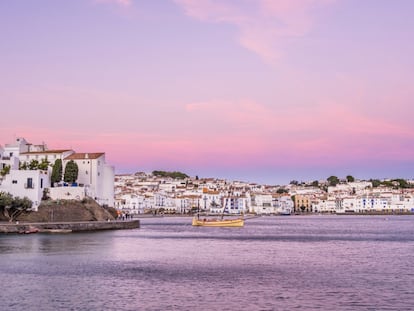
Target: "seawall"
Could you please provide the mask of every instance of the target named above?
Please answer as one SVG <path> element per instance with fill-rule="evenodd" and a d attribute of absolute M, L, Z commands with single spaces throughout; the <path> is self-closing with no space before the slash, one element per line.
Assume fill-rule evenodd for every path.
<path fill-rule="evenodd" d="M 140 220 L 132 220 L 130 221 L 98 221 L 76 222 L 59 222 L 37 223 L 0 223 L 0 233 L 22 233 L 45 232 L 82 232 L 91 231 L 110 230 L 114 230 L 135 229 L 140 227 Z"/>

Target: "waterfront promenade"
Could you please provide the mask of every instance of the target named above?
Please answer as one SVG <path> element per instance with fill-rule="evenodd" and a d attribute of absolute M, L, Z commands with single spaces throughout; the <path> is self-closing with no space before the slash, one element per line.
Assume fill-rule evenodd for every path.
<path fill-rule="evenodd" d="M 26 222 L 22 223 L 17 222 L 15 223 L 10 223 L 6 222 L 0 223 L 0 233 L 19 233 L 42 232 L 82 232 L 89 231 L 112 230 L 135 229 L 140 227 L 140 220 L 118 221 L 110 220 L 112 221 L 94 221 L 72 222 L 53 222 L 31 223 Z"/>

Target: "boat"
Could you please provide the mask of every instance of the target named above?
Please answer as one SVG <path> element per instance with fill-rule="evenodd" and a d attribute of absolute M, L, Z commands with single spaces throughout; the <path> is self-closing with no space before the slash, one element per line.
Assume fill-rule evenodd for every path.
<path fill-rule="evenodd" d="M 199 219 L 198 217 L 194 217 L 192 221 L 192 226 L 214 227 L 243 227 L 244 225 L 244 220 L 243 218 L 231 219 L 205 219 L 207 218 Z"/>
<path fill-rule="evenodd" d="M 29 234 L 38 233 L 39 231 L 39 229 L 35 227 L 30 226 L 26 229 L 23 229 L 18 232 L 21 234 Z"/>

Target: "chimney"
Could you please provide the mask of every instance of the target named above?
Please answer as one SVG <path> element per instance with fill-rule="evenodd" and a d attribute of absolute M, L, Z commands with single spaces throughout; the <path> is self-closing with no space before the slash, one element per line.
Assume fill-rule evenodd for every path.
<path fill-rule="evenodd" d="M 85 159 L 88 159 L 89 158 L 88 153 L 85 153 Z"/>

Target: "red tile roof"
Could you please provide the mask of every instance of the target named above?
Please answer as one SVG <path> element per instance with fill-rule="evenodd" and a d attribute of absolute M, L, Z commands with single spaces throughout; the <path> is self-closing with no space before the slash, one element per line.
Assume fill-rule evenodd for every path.
<path fill-rule="evenodd" d="M 98 153 L 74 153 L 65 158 L 65 160 L 73 160 L 90 159 L 96 159 L 104 155 L 106 153 L 100 152 Z"/>
<path fill-rule="evenodd" d="M 50 154 L 58 154 L 70 151 L 74 151 L 70 149 L 63 149 L 61 150 L 52 150 L 38 151 L 28 152 L 20 153 L 20 155 L 33 155 Z"/>

